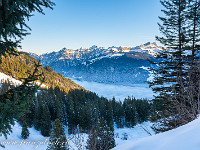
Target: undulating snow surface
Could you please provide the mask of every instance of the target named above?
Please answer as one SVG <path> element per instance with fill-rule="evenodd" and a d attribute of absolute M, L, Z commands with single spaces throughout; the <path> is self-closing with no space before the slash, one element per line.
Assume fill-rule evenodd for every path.
<path fill-rule="evenodd" d="M 123 144 L 119 145 L 112 150 L 199 150 L 200 148 L 200 137 L 199 139 L 200 131 L 200 118 L 197 119 L 191 122 L 176 129 L 175 129 L 162 133 L 138 140 L 139 141 L 130 141 L 126 142 Z"/>
<path fill-rule="evenodd" d="M 72 79 L 73 81 L 86 89 L 96 93 L 100 96 L 107 97 L 108 99 L 112 99 L 114 97 L 117 99 L 115 100 L 119 100 L 123 101 L 126 98 L 128 98 L 128 96 L 138 98 L 143 98 L 152 99 L 154 94 L 150 88 L 149 89 L 148 84 L 135 84 L 131 86 L 118 85 L 112 84 L 107 84 L 94 82 L 80 81 Z"/>

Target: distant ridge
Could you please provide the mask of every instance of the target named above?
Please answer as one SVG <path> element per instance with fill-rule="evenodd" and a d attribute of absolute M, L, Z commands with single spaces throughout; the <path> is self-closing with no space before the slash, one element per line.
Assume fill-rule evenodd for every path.
<path fill-rule="evenodd" d="M 148 42 L 139 46 L 132 47 L 114 46 L 106 48 L 107 47 L 99 47 L 94 45 L 89 48 L 83 49 L 85 48 L 76 49 L 76 50 L 64 48 L 57 52 L 46 53 L 41 55 L 36 55 L 31 53 L 32 56 L 41 61 L 42 66 L 50 66 L 57 72 L 61 73 L 65 76 L 71 78 L 79 80 L 91 81 L 103 83 L 130 84 L 140 83 L 144 83 L 151 76 L 149 71 L 141 68 L 145 67 L 147 68 L 151 66 L 147 59 L 156 59 L 157 54 L 165 48 L 158 46 L 155 42 L 153 43 Z"/>

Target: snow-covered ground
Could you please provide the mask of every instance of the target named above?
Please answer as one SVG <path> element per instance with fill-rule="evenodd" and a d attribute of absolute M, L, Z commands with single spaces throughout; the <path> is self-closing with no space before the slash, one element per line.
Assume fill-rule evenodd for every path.
<path fill-rule="evenodd" d="M 199 150 L 200 146 L 200 141 L 199 137 L 200 133 L 200 118 L 199 118 L 187 124 L 176 129 L 171 130 L 166 132 L 155 135 L 153 135 L 153 131 L 150 128 L 151 123 L 146 122 L 141 125 L 138 125 L 133 128 L 129 128 L 117 129 L 115 127 L 115 135 L 116 147 L 112 149 L 115 150 L 170 150 Z M 49 138 L 41 136 L 40 132 L 35 130 L 34 128 L 29 128 L 30 134 L 29 138 L 27 140 L 23 140 L 20 136 L 21 132 L 21 127 L 17 122 L 13 129 L 13 133 L 9 134 L 7 141 L 2 135 L 0 138 L 0 143 L 5 146 L 5 150 L 46 150 L 48 143 Z M 82 138 L 77 138 L 79 137 L 74 135 L 68 136 L 66 131 L 66 135 L 69 140 L 70 149 L 75 150 L 81 147 L 81 150 L 85 150 L 85 147 L 87 139 L 87 134 L 78 135 Z M 151 137 L 143 128 L 149 131 L 152 135 Z M 123 140 L 124 137 L 127 137 L 127 140 Z M 1 146 L 0 149 L 4 149 Z M 67 132 L 67 128 L 66 129 Z"/>
<path fill-rule="evenodd" d="M 162 150 L 199 150 L 200 148 L 200 137 L 199 139 L 200 131 L 200 118 L 197 119 L 191 122 L 176 129 L 171 130 L 166 132 L 155 135 L 145 138 L 141 139 L 137 141 L 130 141 L 126 142 L 123 144 L 119 145 L 112 150 L 116 150 Z"/>
<path fill-rule="evenodd" d="M 6 81 L 10 81 L 12 85 L 20 85 L 23 83 L 21 81 L 17 80 L 11 76 L 9 76 L 5 74 L 0 72 L 0 86 L 1 88 L 1 83 Z M 41 82 L 36 82 L 37 85 L 40 85 L 40 87 L 45 88 L 46 88 L 48 87 L 44 84 L 39 83 Z"/>
<path fill-rule="evenodd" d="M 127 86 L 111 84 L 107 84 L 94 82 L 80 81 L 72 79 L 73 81 L 83 87 L 87 90 L 89 90 L 96 93 L 100 96 L 107 97 L 108 99 L 112 99 L 114 97 L 117 99 L 115 100 L 120 100 L 122 101 L 129 96 L 132 97 L 139 98 L 143 98 L 152 99 L 154 94 L 150 88 L 149 89 L 148 84 L 135 84 L 131 86 Z"/>
<path fill-rule="evenodd" d="M 6 140 L 4 136 L 0 136 L 0 144 L 6 147 L 4 148 L 0 147 L 0 150 L 2 149 L 3 150 L 46 150 L 48 145 L 49 139 L 49 137 L 45 137 L 41 135 L 40 131 L 38 131 L 33 128 L 29 128 L 30 135 L 29 135 L 28 139 L 24 140 L 21 137 L 21 131 L 22 127 L 17 123 L 15 121 L 15 124 L 12 129 L 14 131 L 9 135 L 8 136 Z M 65 129 L 65 133 L 69 143 L 70 150 L 79 150 L 81 146 L 82 147 L 85 147 L 88 135 L 86 134 L 68 135 L 67 130 L 67 126 Z M 83 150 L 82 148 L 81 150 Z"/>
<path fill-rule="evenodd" d="M 142 138 L 149 137 L 151 133 L 152 136 L 153 135 L 155 134 L 153 130 L 151 128 L 152 123 L 148 122 L 145 122 L 141 124 L 137 124 L 134 128 L 116 128 L 115 126 L 115 138 L 116 146 L 119 146 L 126 142 L 131 142 L 136 141 Z M 123 138 L 127 137 L 127 140 L 126 140 Z"/>
<path fill-rule="evenodd" d="M 12 77 L 0 72 L 0 84 L 2 80 L 3 81 L 7 81 L 7 80 L 12 82 L 12 84 L 16 85 L 20 85 L 23 83 L 21 81 L 17 80 Z"/>
<path fill-rule="evenodd" d="M 39 133 L 41 132 L 37 131 L 33 128 L 29 128 L 30 134 L 28 138 L 29 139 L 23 140 L 21 137 L 21 128 L 22 128 L 17 122 L 13 127 L 13 132 L 9 135 L 8 136 L 7 140 L 2 136 L 0 136 L 0 144 L 4 145 L 5 146 L 5 150 L 46 150 L 48 145 L 49 139 L 48 137 L 44 137 Z M 120 129 L 115 128 L 115 141 L 117 146 L 123 144 L 126 140 L 126 142 L 131 141 L 135 141 L 142 138 L 146 137 L 150 136 L 149 135 L 143 128 L 147 129 L 152 135 L 154 133 L 153 132 L 150 128 L 151 123 L 147 122 L 146 122 L 141 125 L 137 125 L 133 128 L 118 128 Z M 67 128 L 66 126 L 65 128 L 65 133 L 69 143 L 70 150 L 86 150 L 85 146 L 86 146 L 88 135 L 86 134 L 68 135 Z M 127 140 L 123 139 L 126 134 Z M 4 149 L 2 148 L 0 147 L 0 149 Z"/>

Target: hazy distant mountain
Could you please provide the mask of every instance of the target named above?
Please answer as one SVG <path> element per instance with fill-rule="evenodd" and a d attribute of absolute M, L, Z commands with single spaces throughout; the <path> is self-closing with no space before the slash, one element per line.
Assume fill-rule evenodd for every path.
<path fill-rule="evenodd" d="M 155 59 L 155 58 L 159 51 L 163 50 L 163 48 L 154 43 L 147 42 L 149 43 L 134 47 L 121 47 L 123 46 L 118 47 L 114 46 L 106 48 L 104 47 L 93 46 L 87 49 L 80 48 L 76 50 L 63 48 L 63 49 L 57 52 L 48 53 L 40 55 L 30 54 L 37 59 L 40 59 L 43 66 L 47 66 L 48 65 L 53 68 L 57 72 L 61 72 L 64 76 L 81 80 L 108 83 L 131 84 L 140 83 L 144 83 L 149 77 L 150 72 L 146 69 L 151 66 L 147 59 Z"/>

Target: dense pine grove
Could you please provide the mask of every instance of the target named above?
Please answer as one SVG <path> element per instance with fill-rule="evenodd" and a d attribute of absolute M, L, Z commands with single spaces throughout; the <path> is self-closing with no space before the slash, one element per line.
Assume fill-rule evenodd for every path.
<path fill-rule="evenodd" d="M 51 135 L 52 123 L 58 118 L 62 124 L 68 126 L 68 133 L 72 135 L 77 128 L 78 125 L 81 132 L 85 133 L 89 133 L 91 139 L 96 137 L 97 139 L 102 138 L 102 140 L 96 145 L 98 150 L 103 148 L 108 149 L 113 148 L 115 144 L 114 137 L 114 122 L 118 128 L 129 127 L 134 127 L 137 123 L 141 123 L 145 121 L 148 121 L 152 111 L 152 105 L 149 100 L 131 98 L 129 97 L 122 102 L 120 101 L 116 101 L 115 98 L 109 100 L 103 97 L 100 97 L 95 93 L 81 89 L 71 90 L 67 93 L 58 87 L 54 87 L 56 88 L 40 89 L 36 92 L 29 103 L 27 112 L 23 114 L 23 117 L 15 118 L 22 126 L 22 131 L 21 135 L 25 140 L 29 135 L 28 127 L 33 127 L 37 130 L 41 131 L 41 135 L 49 137 Z M 2 84 L 2 91 L 12 87 L 8 82 Z M 89 140 L 88 143 L 92 143 Z"/>
<path fill-rule="evenodd" d="M 29 113 L 24 114 L 24 118 L 16 118 L 22 125 L 22 127 L 24 123 L 30 127 L 34 126 L 36 130 L 40 130 L 42 135 L 46 136 L 50 135 L 51 124 L 54 120 L 58 118 L 64 125 L 68 125 L 69 133 L 73 133 L 78 124 L 81 129 L 81 131 L 86 133 L 93 128 L 97 128 L 99 119 L 103 117 L 107 124 L 110 129 L 114 132 L 114 121 L 119 128 L 126 127 L 134 127 L 137 123 L 141 123 L 148 120 L 151 113 L 152 105 L 148 100 L 131 98 L 129 97 L 122 102 L 116 101 L 115 98 L 109 100 L 103 97 L 99 97 L 96 93 L 84 90 L 71 90 L 67 93 L 57 87 L 53 88 L 37 90 L 37 94 L 29 104 Z M 8 88 L 10 86 L 3 86 L 4 88 Z"/>

